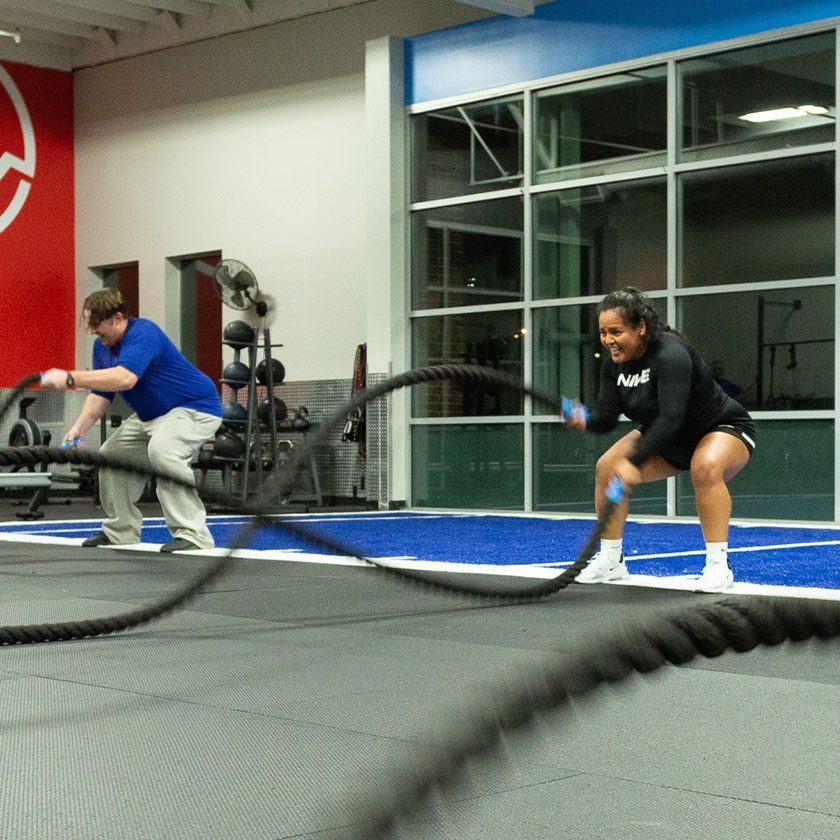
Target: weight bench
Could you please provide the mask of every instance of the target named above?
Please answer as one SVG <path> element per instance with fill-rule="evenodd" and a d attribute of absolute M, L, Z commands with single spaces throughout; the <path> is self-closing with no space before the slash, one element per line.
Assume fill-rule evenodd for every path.
<path fill-rule="evenodd" d="M 34 488 L 35 492 L 30 500 L 26 511 L 14 514 L 19 518 L 29 520 L 43 518 L 44 514 L 38 509 L 47 499 L 47 495 L 53 484 L 53 477 L 51 472 L 20 472 L 0 473 L 0 488 Z"/>

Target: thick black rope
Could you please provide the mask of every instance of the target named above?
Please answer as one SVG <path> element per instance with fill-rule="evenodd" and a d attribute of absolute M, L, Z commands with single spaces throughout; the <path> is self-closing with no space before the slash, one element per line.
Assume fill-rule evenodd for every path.
<path fill-rule="evenodd" d="M 356 800 L 348 811 L 355 836 L 367 840 L 386 836 L 399 819 L 415 815 L 434 788 L 457 784 L 467 759 L 493 751 L 503 734 L 526 727 L 537 713 L 562 708 L 571 697 L 586 694 L 602 683 L 620 681 L 635 672 L 648 673 L 668 663 L 683 664 L 698 656 L 715 657 L 728 650 L 746 652 L 760 645 L 776 645 L 786 640 L 799 641 L 815 637 L 826 639 L 840 635 L 840 604 L 796 599 L 732 598 L 659 615 L 643 624 L 634 624 L 586 642 L 573 657 L 552 658 L 527 678 L 497 689 L 483 708 L 470 710 L 422 760 L 415 758 L 409 770 L 393 781 L 396 792 L 360 806 Z M 154 605 L 115 617 L 79 622 L 0 628 L 0 645 L 62 640 L 111 633 L 141 624 L 178 607 L 228 568 L 237 548 L 245 546 L 254 532 L 263 527 L 279 527 L 329 549 L 359 557 L 356 552 L 306 528 L 269 517 L 265 502 L 245 506 L 256 518 L 239 533 L 231 550 L 177 593 Z M 559 402 L 491 369 L 468 366 L 440 366 L 406 372 L 362 393 L 328 420 L 310 445 L 319 447 L 336 424 L 350 411 L 399 388 L 424 382 L 452 379 L 492 388 L 510 388 L 547 404 L 559 413 Z M 34 447 L 0 450 L 0 466 L 30 466 L 53 463 L 83 464 L 128 471 L 190 486 L 184 479 L 159 474 L 149 467 L 80 450 Z M 553 580 L 503 598 L 536 597 L 565 587 L 587 563 L 614 507 L 606 505 L 575 565 Z M 274 488 L 281 493 L 289 489 L 311 450 L 299 448 L 290 465 L 289 475 Z M 35 376 L 21 382 L 0 410 L 0 422 L 24 388 L 38 380 Z M 499 593 L 447 585 L 437 581 L 430 584 L 436 588 L 498 597 Z M 415 575 L 360 558 L 401 578 L 409 577 L 428 583 Z M 225 503 L 223 495 L 208 494 L 214 501 Z"/>
<path fill-rule="evenodd" d="M 584 641 L 573 656 L 556 654 L 542 664 L 492 687 L 479 703 L 462 710 L 455 721 L 452 715 L 442 715 L 434 733 L 423 739 L 424 747 L 402 770 L 389 768 L 386 790 L 378 790 L 375 800 L 360 802 L 358 794 L 346 803 L 341 813 L 348 814 L 348 837 L 354 840 L 375 840 L 388 837 L 402 819 L 416 827 L 429 812 L 424 807 L 435 790 L 450 789 L 465 781 L 469 759 L 481 756 L 500 758 L 502 738 L 536 723 L 538 714 L 563 710 L 572 698 L 590 693 L 601 684 L 618 682 L 635 673 L 647 674 L 667 664 L 683 665 L 698 656 L 713 658 L 727 651 L 746 652 L 758 647 L 815 638 L 828 639 L 840 636 L 840 606 L 837 602 L 758 598 L 730 598 L 663 613 Z"/>
<path fill-rule="evenodd" d="M 502 602 L 515 602 L 546 597 L 568 586 L 588 563 L 611 512 L 610 505 L 602 512 L 576 562 L 554 578 L 511 592 L 474 582 L 457 584 L 422 573 L 392 567 L 364 557 L 354 548 L 297 523 L 267 518 L 276 511 L 273 504 L 257 499 L 238 508 L 244 513 L 254 515 L 255 521 L 238 535 L 230 551 L 209 566 L 174 593 L 154 604 L 122 614 L 83 621 L 0 627 L 0 645 L 22 644 L 75 639 L 113 633 L 138 626 L 177 609 L 208 585 L 217 580 L 230 568 L 232 555 L 246 544 L 255 531 L 265 527 L 278 528 L 334 553 L 355 557 L 398 579 L 409 581 L 432 590 L 492 599 Z M 312 447 L 321 446 L 335 427 L 344 422 L 347 412 L 403 387 L 431 381 L 457 380 L 490 389 L 502 388 L 529 395 L 558 412 L 562 411 L 561 403 L 551 396 L 528 388 L 514 378 L 490 369 L 457 365 L 424 368 L 400 374 L 359 395 L 349 404 L 327 419 L 307 447 L 301 447 L 290 461 L 280 482 L 268 487 L 267 498 L 277 498 L 291 490 L 297 474 L 306 465 Z M 189 487 L 195 486 L 180 476 L 161 474 L 150 466 L 126 458 L 108 457 L 82 449 L 37 446 L 0 448 L 0 467 L 22 468 L 53 464 L 83 465 L 128 472 Z M 0 422 L 26 387 L 39 381 L 36 375 L 21 381 L 0 409 Z M 231 501 L 225 494 L 207 491 L 203 494 L 211 503 L 231 507 Z"/>

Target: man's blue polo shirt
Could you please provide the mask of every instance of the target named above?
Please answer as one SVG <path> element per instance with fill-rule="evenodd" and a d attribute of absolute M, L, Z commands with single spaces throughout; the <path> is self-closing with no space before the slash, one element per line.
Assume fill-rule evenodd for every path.
<path fill-rule="evenodd" d="M 156 323 L 144 318 L 130 318 L 122 340 L 114 347 L 105 347 L 99 338 L 95 340 L 93 352 L 93 366 L 95 370 L 121 366 L 138 376 L 134 388 L 119 392 L 142 421 L 152 420 L 178 407 L 188 408 L 221 417 L 221 402 L 214 383 L 186 359 Z M 109 400 L 114 399 L 114 393 L 97 390 L 90 391 Z"/>

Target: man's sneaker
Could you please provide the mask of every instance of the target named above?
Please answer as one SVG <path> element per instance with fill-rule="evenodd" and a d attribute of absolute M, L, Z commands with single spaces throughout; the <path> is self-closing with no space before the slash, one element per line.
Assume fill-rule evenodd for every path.
<path fill-rule="evenodd" d="M 95 535 L 84 540 L 81 544 L 84 547 L 96 547 L 113 545 L 103 530 Z"/>
<path fill-rule="evenodd" d="M 575 583 L 591 584 L 622 580 L 630 576 L 624 561 L 623 552 L 618 561 L 611 564 L 604 555 L 597 553 L 575 579 Z"/>
<path fill-rule="evenodd" d="M 194 551 L 199 550 L 199 547 L 193 543 L 183 538 L 175 538 L 164 544 L 160 547 L 160 552 L 165 553 L 174 553 L 174 552 L 190 550 Z"/>
<path fill-rule="evenodd" d="M 734 579 L 733 573 L 729 565 L 728 558 L 717 561 L 707 561 L 702 573 L 695 586 L 695 591 L 713 593 L 723 592 L 729 589 L 733 585 Z"/>

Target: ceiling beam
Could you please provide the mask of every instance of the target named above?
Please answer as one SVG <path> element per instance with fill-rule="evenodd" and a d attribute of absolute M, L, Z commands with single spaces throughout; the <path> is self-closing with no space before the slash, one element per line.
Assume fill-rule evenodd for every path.
<path fill-rule="evenodd" d="M 40 16 L 44 20 L 53 20 L 58 23 L 65 24 L 69 23 L 83 26 L 100 27 L 126 32 L 142 33 L 145 28 L 146 24 L 140 21 L 130 19 L 119 16 L 62 4 L 53 0 L 26 0 L 25 7 L 25 12 Z M 0 8 L 9 9 L 15 8 L 20 9 L 24 5 L 14 0 L 0 0 Z M 43 28 L 52 29 L 51 25 Z"/>
<path fill-rule="evenodd" d="M 156 18 L 156 23 L 161 26 L 171 34 L 179 37 L 182 33 L 182 26 L 180 20 L 176 15 L 169 11 L 161 11 Z"/>
<path fill-rule="evenodd" d="M 198 2 L 195 0 L 131 0 L 131 4 L 144 6 L 152 9 L 156 11 L 168 11 L 176 14 L 204 18 L 208 17 L 211 13 L 214 4 L 209 0 L 206 2 Z"/>
<path fill-rule="evenodd" d="M 26 11 L 22 11 L 13 4 L 0 0 L 0 16 L 4 21 L 15 25 L 21 29 L 28 27 L 33 30 L 42 30 L 49 33 L 55 33 L 85 39 L 91 39 L 95 37 L 93 27 L 67 21 L 60 21 Z"/>
<path fill-rule="evenodd" d="M 464 5 L 468 5 L 495 12 L 512 16 L 523 17 L 533 14 L 536 4 L 535 0 L 456 0 Z"/>
<path fill-rule="evenodd" d="M 59 0 L 52 4 L 60 7 L 74 7 L 79 9 L 115 15 L 139 21 L 148 22 L 154 20 L 158 12 L 153 8 L 118 0 Z"/>
<path fill-rule="evenodd" d="M 0 13 L 0 30 L 18 29 L 21 37 L 21 43 L 25 45 L 36 43 L 46 46 L 54 47 L 72 52 L 81 48 L 83 43 L 83 38 L 76 37 L 15 24 L 9 24 Z"/>

